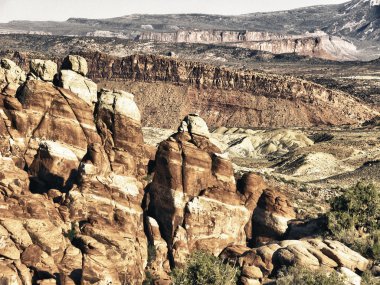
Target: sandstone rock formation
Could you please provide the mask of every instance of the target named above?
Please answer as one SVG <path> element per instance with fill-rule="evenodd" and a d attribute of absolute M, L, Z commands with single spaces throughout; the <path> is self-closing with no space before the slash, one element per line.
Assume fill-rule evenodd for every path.
<path fill-rule="evenodd" d="M 283 240 L 290 221 L 296 217 L 291 204 L 280 189 L 270 188 L 260 176 L 249 172 L 236 182 L 232 162 L 212 143 L 206 122 L 196 114 L 186 115 L 177 132 L 159 144 L 155 157 L 152 154 L 156 150 L 144 145 L 141 124 L 141 115 L 132 94 L 118 90 L 101 89 L 95 100 L 88 100 L 88 90 L 76 89 L 76 93 L 62 87 L 62 72 L 69 71 L 85 82 L 82 58 L 70 58 L 74 70 L 62 70 L 60 77 L 52 82 L 43 79 L 46 69 L 37 64 L 32 70 L 42 81 L 31 76 L 22 83 L 22 78 L 16 80 L 18 85 L 16 97 L 0 89 L 0 284 L 142 284 L 146 270 L 155 274 L 161 284 L 170 284 L 170 269 L 183 265 L 188 255 L 197 250 L 206 250 L 215 255 L 238 260 L 243 272 L 242 284 L 256 284 L 280 267 L 298 264 L 339 270 L 355 281 L 356 276 L 350 272 L 365 270 L 369 261 L 337 242 L 325 240 Z M 18 70 L 10 63 L 7 70 Z M 250 249 L 246 245 L 262 247 Z"/>
<path fill-rule="evenodd" d="M 83 57 L 76 55 L 68 55 L 63 61 L 62 65 L 62 69 L 72 70 L 84 76 L 87 76 L 88 71 L 88 67 L 87 62 Z"/>
<path fill-rule="evenodd" d="M 187 117 L 181 125 L 177 134 L 160 144 L 156 157 L 156 170 L 150 189 L 151 201 L 150 208 L 160 226 L 162 235 L 174 257 L 175 263 L 181 263 L 189 252 L 199 249 L 208 249 L 215 254 L 219 254 L 229 243 L 245 243 L 244 227 L 248 220 L 250 215 L 247 209 L 243 206 L 239 195 L 236 191 L 235 181 L 231 163 L 220 155 L 220 150 L 207 139 L 208 130 L 201 118 L 192 115 Z"/>
<path fill-rule="evenodd" d="M 242 47 L 254 50 L 265 51 L 275 54 L 290 54 L 290 53 L 333 60 L 355 60 L 358 56 L 355 45 L 341 38 L 321 33 L 298 35 L 288 35 L 264 32 L 246 31 L 194 30 L 182 30 L 174 32 L 144 32 L 139 36 L 139 40 L 145 40 L 174 43 L 194 43 L 215 44 L 226 43 L 233 46 Z"/>
<path fill-rule="evenodd" d="M 283 76 L 247 70 L 237 70 L 200 63 L 153 55 L 133 55 L 121 58 L 97 52 L 80 53 L 88 62 L 88 77 L 97 82 L 102 88 L 127 90 L 132 92 L 142 113 L 142 125 L 147 126 L 172 128 L 188 113 L 198 113 L 210 127 L 218 127 L 222 126 L 231 127 L 301 127 L 357 124 L 371 119 L 379 114 L 376 110 L 372 109 L 359 100 L 352 97 L 348 94 L 340 91 L 332 90 L 317 84 L 291 76 Z M 76 72 L 68 72 L 70 78 L 75 79 L 75 86 L 87 89 L 80 74 Z M 22 64 L 29 61 L 31 55 L 21 55 L 17 53 L 12 57 Z M 82 91 L 88 102 L 96 100 L 93 92 Z M 86 81 L 91 88 L 92 84 Z"/>
<path fill-rule="evenodd" d="M 287 240 L 277 243 L 273 243 L 253 249 L 244 249 L 243 247 L 233 246 L 225 249 L 220 255 L 226 259 L 237 260 L 243 269 L 243 277 L 255 280 L 260 280 L 262 276 L 267 276 L 275 274 L 283 266 L 300 266 L 311 269 L 322 269 L 328 272 L 338 268 L 344 272 L 353 271 L 366 271 L 369 265 L 369 261 L 363 257 L 337 241 L 313 239 L 305 240 Z M 251 275 L 246 272 L 256 272 Z"/>
<path fill-rule="evenodd" d="M 54 78 L 54 77 L 57 73 L 57 64 L 51 60 L 47 60 L 33 59 L 30 63 L 30 71 L 36 76 L 40 78 L 45 81 L 49 81 L 52 82 Z"/>
<path fill-rule="evenodd" d="M 67 89 L 78 95 L 82 99 L 90 105 L 92 105 L 97 102 L 97 85 L 92 81 L 85 77 L 87 73 L 87 64 L 85 59 L 79 56 L 69 56 L 63 60 L 62 70 L 60 72 L 58 78 L 58 85 L 65 89 Z"/>
<path fill-rule="evenodd" d="M 26 79 L 26 77 L 25 72 L 12 61 L 8 59 L 1 59 L 0 64 L 0 92 L 7 95 L 14 96 L 16 93 L 17 89 Z"/>
<path fill-rule="evenodd" d="M 107 126 L 102 130 L 98 130 L 94 119 L 93 108 L 77 94 L 44 81 L 31 78 L 20 87 L 16 98 L 0 95 L 1 118 L 0 122 L 1 150 L 0 165 L 0 196 L 2 213 L 0 218 L 1 254 L 5 259 L 0 260 L 1 282 L 14 282 L 11 284 L 31 284 L 35 282 L 50 284 L 91 284 L 95 283 L 140 284 L 144 278 L 144 270 L 147 260 L 147 243 L 144 231 L 142 202 L 144 184 L 136 179 L 137 173 L 144 175 L 146 169 L 136 169 L 141 164 L 147 165 L 141 136 L 135 135 L 141 133 L 140 116 L 131 94 L 116 91 L 118 103 L 112 101 L 112 129 L 118 137 L 114 139 L 107 134 Z M 105 119 L 104 104 L 97 109 L 98 127 Z M 45 69 L 38 64 L 32 71 L 43 78 Z M 130 148 L 141 152 L 129 153 L 128 148 L 140 143 L 139 147 Z M 21 168 L 25 168 L 27 173 L 15 166 L 15 162 Z M 124 109 L 131 106 L 132 113 Z M 108 140 L 117 143 L 110 146 Z"/>
<path fill-rule="evenodd" d="M 219 149 L 209 141 L 207 127 L 202 119 L 195 115 L 188 115 L 181 124 L 178 132 L 159 145 L 156 157 L 156 168 L 153 181 L 149 188 L 150 202 L 150 213 L 158 222 L 162 236 L 168 244 L 169 254 L 172 258 L 171 262 L 178 265 L 182 264 L 189 253 L 201 249 L 210 251 L 217 255 L 228 245 L 243 245 L 248 242 L 255 243 L 256 239 L 261 241 L 280 238 L 285 232 L 287 228 L 287 221 L 295 218 L 295 214 L 287 199 L 277 191 L 269 188 L 259 176 L 253 174 L 247 175 L 239 182 L 239 191 L 237 190 L 231 162 L 221 154 Z"/>
<path fill-rule="evenodd" d="M 136 100 L 143 112 L 143 125 L 171 128 L 188 113 L 197 113 L 204 118 L 209 126 L 246 127 L 277 127 L 354 124 L 362 122 L 379 114 L 356 99 L 345 93 L 328 89 L 320 85 L 289 76 L 282 76 L 251 71 L 243 71 L 217 67 L 200 63 L 177 60 L 172 58 L 149 55 L 133 55 L 123 58 L 114 57 L 99 53 L 88 53 L 82 55 L 89 61 L 89 76 L 104 86 L 110 86 L 129 90 L 136 95 Z M 155 114 L 154 120 L 150 114 Z"/>

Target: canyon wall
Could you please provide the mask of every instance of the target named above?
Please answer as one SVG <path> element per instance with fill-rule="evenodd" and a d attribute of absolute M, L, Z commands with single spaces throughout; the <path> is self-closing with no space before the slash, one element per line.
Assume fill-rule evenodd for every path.
<path fill-rule="evenodd" d="M 163 32 L 149 31 L 140 33 L 136 32 L 135 39 L 163 42 L 180 43 L 229 44 L 254 50 L 266 51 L 275 54 L 280 54 L 293 53 L 301 55 L 322 58 L 332 60 L 355 60 L 359 56 L 355 45 L 338 37 L 328 35 L 322 32 L 312 33 L 308 33 L 301 35 L 295 35 L 279 34 L 266 32 L 244 31 L 201 30 L 182 30 L 173 32 Z"/>
<path fill-rule="evenodd" d="M 81 54 L 87 59 L 89 68 L 89 77 L 103 87 L 127 90 L 135 94 L 137 102 L 143 114 L 143 125 L 170 128 L 188 113 L 199 113 L 210 126 L 249 127 L 282 127 L 356 124 L 374 117 L 378 114 L 360 101 L 343 92 L 332 90 L 311 82 L 290 76 L 283 76 L 247 70 L 236 70 L 194 62 L 184 61 L 168 57 L 149 55 L 134 55 L 122 58 L 110 56 L 102 53 L 92 52 Z M 27 70 L 28 55 L 17 53 L 7 54 Z M 55 59 L 59 63 L 62 59 Z"/>
<path fill-rule="evenodd" d="M 270 127 L 301 126 L 354 124 L 378 114 L 346 93 L 328 89 L 320 85 L 301 79 L 289 76 L 282 76 L 251 71 L 240 71 L 193 62 L 182 61 L 166 57 L 139 55 L 135 55 L 123 58 L 112 57 L 100 53 L 84 55 L 90 63 L 90 76 L 99 82 L 101 86 L 124 88 L 136 94 L 136 100 L 145 115 L 144 125 L 167 127 L 176 123 L 185 113 L 194 112 L 201 114 L 209 125 L 213 126 Z"/>
<path fill-rule="evenodd" d="M 176 42 L 199 43 L 229 43 L 233 42 L 256 41 L 262 41 L 277 40 L 289 38 L 295 38 L 295 36 L 290 36 L 282 34 L 277 34 L 266 32 L 244 31 L 243 30 L 239 31 L 211 30 L 180 30 L 182 31 L 167 32 L 163 32 L 151 31 L 143 32 L 138 36 L 136 37 L 140 40 L 148 40 L 168 42 Z"/>

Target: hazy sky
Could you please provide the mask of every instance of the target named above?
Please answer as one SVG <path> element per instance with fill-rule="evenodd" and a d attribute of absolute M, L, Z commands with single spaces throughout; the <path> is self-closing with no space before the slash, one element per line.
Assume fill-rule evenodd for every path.
<path fill-rule="evenodd" d="M 313 5 L 342 3 L 347 1 L 337 0 L 232 0 L 0 0 L 0 22 L 7 22 L 13 20 L 55 20 L 62 21 L 72 17 L 99 18 L 106 18 L 119 16 L 136 13 L 198 13 L 225 14 L 238 14 L 279 10 L 283 10 Z"/>

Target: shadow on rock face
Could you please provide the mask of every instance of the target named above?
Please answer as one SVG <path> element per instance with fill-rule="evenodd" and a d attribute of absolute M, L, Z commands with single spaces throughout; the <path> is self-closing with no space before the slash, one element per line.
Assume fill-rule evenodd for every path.
<path fill-rule="evenodd" d="M 30 183 L 29 190 L 33 193 L 39 193 L 37 194 L 47 193 L 51 189 L 57 189 L 64 193 L 68 192 L 73 188 L 74 184 L 76 184 L 78 176 L 78 170 L 71 170 L 69 178 L 65 182 L 64 178 L 54 174 L 48 172 L 39 174 L 39 176 L 30 176 Z"/>

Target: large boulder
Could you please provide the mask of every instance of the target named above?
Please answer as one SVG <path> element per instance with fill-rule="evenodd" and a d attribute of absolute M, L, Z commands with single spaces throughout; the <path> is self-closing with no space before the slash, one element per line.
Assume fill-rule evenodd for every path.
<path fill-rule="evenodd" d="M 63 61 L 62 65 L 62 69 L 67 70 L 71 70 L 76 72 L 81 75 L 86 76 L 88 72 L 88 67 L 87 62 L 83 57 L 76 55 L 68 55 Z"/>
<path fill-rule="evenodd" d="M 256 268 L 260 269 L 263 276 L 275 275 L 278 270 L 294 266 L 298 266 L 314 270 L 321 269 L 327 272 L 339 269 L 348 275 L 349 271 L 358 272 L 363 272 L 367 270 L 370 263 L 367 259 L 350 249 L 346 246 L 336 241 L 316 239 L 307 239 L 303 240 L 287 240 L 262 246 L 257 248 L 250 249 L 238 248 L 235 246 L 227 247 L 221 254 L 221 258 L 237 261 L 243 268 L 250 267 L 254 267 L 256 278 L 260 278 L 260 274 L 256 272 Z M 247 270 L 243 270 L 245 276 L 247 276 Z"/>
<path fill-rule="evenodd" d="M 54 77 L 57 73 L 57 64 L 54 62 L 50 60 L 32 59 L 30 63 L 30 70 L 32 74 L 45 81 L 49 81 L 51 82 L 53 81 Z"/>
<path fill-rule="evenodd" d="M 15 96 L 17 90 L 22 83 L 26 81 L 26 76 L 25 72 L 12 61 L 8 59 L 0 59 L 0 93 L 11 96 Z"/>
<path fill-rule="evenodd" d="M 80 98 L 86 102 L 90 105 L 92 105 L 97 102 L 97 87 L 96 83 L 85 77 L 71 70 L 62 70 L 59 74 L 59 84 L 62 88 L 67 89 L 71 91 L 76 94 Z"/>
<path fill-rule="evenodd" d="M 74 56 L 70 55 L 65 58 L 62 64 L 60 74 L 59 72 L 58 77 L 57 84 L 63 88 L 70 90 L 89 105 L 93 107 L 93 106 L 97 101 L 97 84 L 91 80 L 85 77 L 87 74 L 87 63 L 85 59 L 79 56 Z"/>
<path fill-rule="evenodd" d="M 34 160 L 30 167 L 30 173 L 45 182 L 49 184 L 50 187 L 60 189 L 69 190 L 75 181 L 79 164 L 79 160 L 73 151 L 58 142 L 48 141 L 42 141 L 40 145 Z"/>
<path fill-rule="evenodd" d="M 257 203 L 257 206 L 253 213 L 253 228 L 257 243 L 270 241 L 274 239 L 280 239 L 286 232 L 288 228 L 288 222 L 296 218 L 296 214 L 292 206 L 284 194 L 279 191 L 271 189 L 264 190 Z"/>

